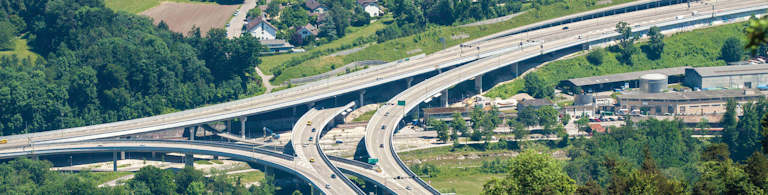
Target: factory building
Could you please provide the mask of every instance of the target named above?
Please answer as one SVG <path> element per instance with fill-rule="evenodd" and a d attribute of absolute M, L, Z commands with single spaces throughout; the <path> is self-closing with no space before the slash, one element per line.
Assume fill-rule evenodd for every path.
<path fill-rule="evenodd" d="M 725 112 L 727 100 L 731 99 L 741 104 L 758 100 L 764 98 L 763 94 L 756 90 L 750 89 L 729 89 L 725 90 L 697 91 L 666 93 L 644 93 L 644 92 L 618 95 L 619 114 L 637 114 L 646 113 L 652 115 L 693 115 L 716 114 L 721 114 Z"/>
<path fill-rule="evenodd" d="M 643 80 L 651 82 L 651 87 L 667 87 L 665 82 L 663 86 L 659 85 L 659 79 L 665 78 L 664 81 L 671 83 L 681 82 L 684 77 L 685 70 L 692 67 L 687 66 L 685 67 L 680 67 L 661 69 L 624 73 L 600 76 L 577 78 L 562 81 L 559 85 L 560 89 L 580 87 L 585 93 L 591 93 L 605 91 L 610 91 L 615 89 L 630 88 L 640 88 L 642 79 Z"/>
<path fill-rule="evenodd" d="M 757 64 L 755 65 L 743 65 L 725 66 L 711 67 L 691 68 L 685 69 L 685 85 L 695 89 L 707 90 L 718 89 L 751 88 L 768 89 L 768 64 Z"/>

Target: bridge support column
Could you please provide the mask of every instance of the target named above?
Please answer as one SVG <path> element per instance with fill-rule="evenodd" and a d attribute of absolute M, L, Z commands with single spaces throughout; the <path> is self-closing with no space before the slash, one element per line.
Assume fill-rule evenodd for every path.
<path fill-rule="evenodd" d="M 126 155 L 126 152 L 122 151 L 119 153 L 121 153 L 120 156 L 121 154 L 120 160 L 124 160 Z"/>
<path fill-rule="evenodd" d="M 117 162 L 117 152 L 113 152 L 113 172 L 117 172 L 117 167 L 118 169 Z"/>
<path fill-rule="evenodd" d="M 315 107 L 316 103 L 315 102 L 311 102 L 307 104 L 308 110 L 314 107 Z"/>
<path fill-rule="evenodd" d="M 184 157 L 185 168 L 186 167 L 194 167 L 194 158 L 193 154 L 187 153 L 186 153 Z"/>
<path fill-rule="evenodd" d="M 232 129 L 232 119 L 228 119 L 226 122 L 226 131 L 230 133 L 231 135 Z"/>
<path fill-rule="evenodd" d="M 245 127 L 247 119 L 247 117 L 240 117 L 241 129 L 240 128 L 241 138 L 245 139 Z"/>
<path fill-rule="evenodd" d="M 366 91 L 367 90 L 361 90 L 359 94 L 359 100 L 358 102 L 361 107 L 364 106 L 364 98 Z"/>
<path fill-rule="evenodd" d="M 190 127 L 188 128 L 189 132 L 189 140 L 194 141 L 198 126 L 193 126 L 195 127 Z"/>
<path fill-rule="evenodd" d="M 151 152 L 151 158 L 154 159 L 156 158 L 156 152 Z"/>
<path fill-rule="evenodd" d="M 410 78 L 406 78 L 406 80 L 407 88 L 411 88 L 413 80 L 414 80 L 413 77 L 408 77 Z"/>
<path fill-rule="evenodd" d="M 441 98 L 440 96 L 441 101 L 441 105 L 444 107 L 448 107 L 449 103 L 448 102 L 448 90 L 446 89 L 447 90 L 443 90 L 442 93 Z"/>
<path fill-rule="evenodd" d="M 219 160 L 219 156 L 218 155 L 214 155 L 213 158 L 215 160 Z"/>
<path fill-rule="evenodd" d="M 483 79 L 483 75 L 479 75 L 474 78 L 475 83 L 475 87 L 478 92 L 478 94 L 482 94 L 483 92 L 483 84 L 482 86 Z"/>

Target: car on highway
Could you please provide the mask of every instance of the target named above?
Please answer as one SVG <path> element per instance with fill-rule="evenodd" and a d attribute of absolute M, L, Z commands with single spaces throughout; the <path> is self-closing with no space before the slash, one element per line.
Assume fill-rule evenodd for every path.
<path fill-rule="evenodd" d="M 316 132 L 316 128 L 312 128 L 311 132 Z"/>
<path fill-rule="evenodd" d="M 405 189 L 409 190 L 413 189 L 409 186 L 405 186 L 407 187 Z"/>
<path fill-rule="evenodd" d="M 336 176 L 335 174 L 331 174 L 330 176 L 333 180 L 334 178 L 335 180 Z"/>
<path fill-rule="evenodd" d="M 340 144 L 344 143 L 343 142 L 342 140 L 336 140 L 335 143 Z"/>
<path fill-rule="evenodd" d="M 385 130 L 386 129 L 386 125 L 382 125 L 381 128 L 381 130 Z"/>
<path fill-rule="evenodd" d="M 308 140 L 309 141 L 313 141 L 313 137 L 310 136 Z"/>
<path fill-rule="evenodd" d="M 561 29 L 563 30 L 567 30 L 570 28 L 567 26 L 565 26 Z"/>
<path fill-rule="evenodd" d="M 379 147 L 382 148 L 385 146 L 382 144 L 381 143 Z"/>
<path fill-rule="evenodd" d="M 310 163 L 314 163 L 315 161 L 315 159 L 314 158 L 310 158 L 309 161 Z"/>
<path fill-rule="evenodd" d="M 2 139 L 1 141 L 0 139 L 0 144 L 6 144 L 8 142 L 7 139 Z"/>
<path fill-rule="evenodd" d="M 326 189 L 330 189 L 330 184 L 326 184 L 325 187 Z"/>
<path fill-rule="evenodd" d="M 311 121 L 307 121 L 307 126 L 311 126 L 312 124 L 312 122 Z"/>

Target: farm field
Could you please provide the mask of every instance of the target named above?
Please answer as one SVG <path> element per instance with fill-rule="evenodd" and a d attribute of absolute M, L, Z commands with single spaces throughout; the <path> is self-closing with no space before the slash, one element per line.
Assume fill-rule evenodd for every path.
<path fill-rule="evenodd" d="M 223 28 L 239 5 L 221 5 L 210 3 L 196 3 L 163 2 L 159 5 L 140 13 L 140 15 L 148 16 L 153 19 L 155 24 L 157 24 L 161 21 L 165 21 L 172 31 L 186 34 L 188 32 L 195 26 L 200 28 L 201 32 L 206 33 L 213 28 Z"/>

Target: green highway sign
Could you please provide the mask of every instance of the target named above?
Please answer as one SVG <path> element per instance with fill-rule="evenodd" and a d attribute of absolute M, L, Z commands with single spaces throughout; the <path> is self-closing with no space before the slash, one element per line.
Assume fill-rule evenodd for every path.
<path fill-rule="evenodd" d="M 407 103 L 403 100 L 398 100 L 397 105 L 401 106 L 405 106 L 406 104 Z"/>

